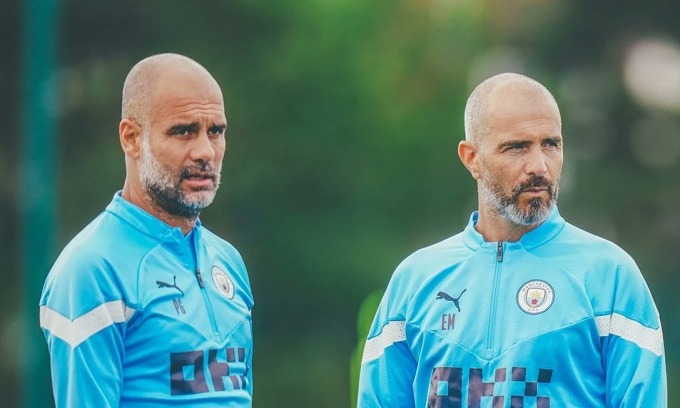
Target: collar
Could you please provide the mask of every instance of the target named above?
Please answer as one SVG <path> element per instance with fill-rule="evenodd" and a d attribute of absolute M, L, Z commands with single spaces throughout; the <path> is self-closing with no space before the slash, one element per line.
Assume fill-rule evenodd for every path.
<path fill-rule="evenodd" d="M 565 226 L 565 220 L 561 217 L 556 205 L 549 216 L 544 222 L 534 229 L 526 233 L 516 242 L 506 242 L 510 246 L 520 246 L 529 249 L 537 247 L 554 238 Z M 471 214 L 468 224 L 463 232 L 463 239 L 465 243 L 470 249 L 475 250 L 486 247 L 489 247 L 495 250 L 496 246 L 494 242 L 491 246 L 475 228 L 479 215 L 476 211 Z"/>
<path fill-rule="evenodd" d="M 112 200 L 106 208 L 106 211 L 120 218 L 141 232 L 149 236 L 164 240 L 170 238 L 179 241 L 186 239 L 180 227 L 172 227 L 141 208 L 122 198 L 122 190 L 115 193 Z M 200 219 L 197 219 L 196 224 L 190 233 L 198 230 L 201 226 Z"/>

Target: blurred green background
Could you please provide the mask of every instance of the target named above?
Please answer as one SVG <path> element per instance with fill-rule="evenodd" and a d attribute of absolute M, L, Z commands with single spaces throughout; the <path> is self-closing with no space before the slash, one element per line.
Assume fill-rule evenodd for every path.
<path fill-rule="evenodd" d="M 37 323 L 37 298 L 23 299 L 22 293 L 38 292 L 47 270 L 28 267 L 33 256 L 54 260 L 62 246 L 105 207 L 124 181 L 124 165 L 117 134 L 122 83 L 133 63 L 151 54 L 170 51 L 186 54 L 206 66 L 222 86 L 226 100 L 230 143 L 223 170 L 223 184 L 214 204 L 202 214 L 204 224 L 239 247 L 248 267 L 255 298 L 255 407 L 349 407 L 349 359 L 356 342 L 356 319 L 364 297 L 385 285 L 397 263 L 411 252 L 460 231 L 476 204 L 475 185 L 457 158 L 456 145 L 463 136 L 462 116 L 466 97 L 477 82 L 496 72 L 517 71 L 536 78 L 553 91 L 563 111 L 566 158 L 559 205 L 563 216 L 574 224 L 615 241 L 635 257 L 654 295 L 664 324 L 671 407 L 680 407 L 680 210 L 680 32 L 678 3 L 663 0 L 603 2 L 580 0 L 288 0 L 284 1 L 224 0 L 181 2 L 138 0 L 55 0 L 55 31 L 42 39 L 27 17 L 50 10 L 40 1 L 1 0 L 0 5 L 0 256 L 3 262 L 0 323 L 0 391 L 3 407 L 23 407 L 22 376 L 33 362 L 45 374 L 46 347 L 26 348 L 25 332 L 43 342 Z M 55 138 L 41 146 L 54 156 L 53 170 L 37 176 L 53 181 L 53 233 L 43 224 L 48 247 L 21 252 L 30 220 L 22 220 L 21 192 L 42 188 L 20 162 L 22 144 L 30 132 L 41 128 L 42 117 L 24 109 L 28 84 L 26 40 L 33 34 L 40 44 L 55 43 L 54 65 L 45 84 L 37 84 L 46 117 L 54 122 Z M 23 385 L 29 393 L 51 395 L 43 373 Z M 34 305 L 25 319 L 23 305 Z"/>

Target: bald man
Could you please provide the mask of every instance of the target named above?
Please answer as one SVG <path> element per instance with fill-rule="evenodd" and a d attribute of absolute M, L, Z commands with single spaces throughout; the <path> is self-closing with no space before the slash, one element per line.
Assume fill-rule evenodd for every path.
<path fill-rule="evenodd" d="M 553 96 L 539 82 L 518 74 L 501 74 L 483 81 L 470 95 L 465 111 L 465 140 L 459 143 L 459 157 L 477 183 L 478 210 L 472 214 L 465 230 L 455 236 L 413 253 L 398 266 L 383 297 L 365 345 L 360 378 L 358 407 L 435 407 L 439 408 L 512 407 L 667 407 L 663 338 L 658 313 L 645 281 L 632 258 L 613 243 L 576 228 L 561 217 L 556 206 L 563 160 L 563 144 L 560 112 Z"/>
<path fill-rule="evenodd" d="M 219 85 L 206 69 L 186 56 L 162 53 L 142 60 L 133 67 L 124 83 L 119 138 L 125 157 L 126 179 L 122 190 L 116 193 L 107 208 L 66 246 L 49 273 L 40 299 L 40 322 L 49 347 L 54 397 L 57 408 L 96 407 L 252 407 L 252 335 L 251 312 L 253 301 L 245 265 L 237 250 L 202 226 L 198 214 L 213 201 L 219 185 L 222 162 L 226 148 L 225 133 L 227 126 L 223 98 Z"/>

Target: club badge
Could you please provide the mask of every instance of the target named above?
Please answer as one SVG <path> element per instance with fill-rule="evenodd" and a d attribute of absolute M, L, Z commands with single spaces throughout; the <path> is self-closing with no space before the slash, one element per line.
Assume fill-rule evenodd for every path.
<path fill-rule="evenodd" d="M 517 295 L 517 302 L 519 307 L 525 312 L 529 314 L 539 314 L 545 312 L 552 306 L 554 299 L 554 292 L 552 286 L 543 280 L 532 280 L 522 285 Z"/>
<path fill-rule="evenodd" d="M 228 299 L 233 299 L 235 290 L 232 282 L 228 275 L 216 266 L 213 266 L 212 271 L 212 278 L 220 293 Z"/>

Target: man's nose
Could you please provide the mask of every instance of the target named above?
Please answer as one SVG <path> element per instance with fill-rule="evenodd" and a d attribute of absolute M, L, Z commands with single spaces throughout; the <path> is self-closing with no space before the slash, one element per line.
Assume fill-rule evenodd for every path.
<path fill-rule="evenodd" d="M 546 158 L 543 153 L 540 149 L 535 149 L 537 150 L 531 152 L 525 164 L 525 170 L 527 174 L 532 174 L 538 176 L 543 176 L 547 173 L 548 169 L 547 165 Z"/>
<path fill-rule="evenodd" d="M 192 142 L 190 154 L 191 161 L 200 161 L 209 162 L 213 160 L 215 156 L 215 148 L 206 130 L 200 131 Z"/>

